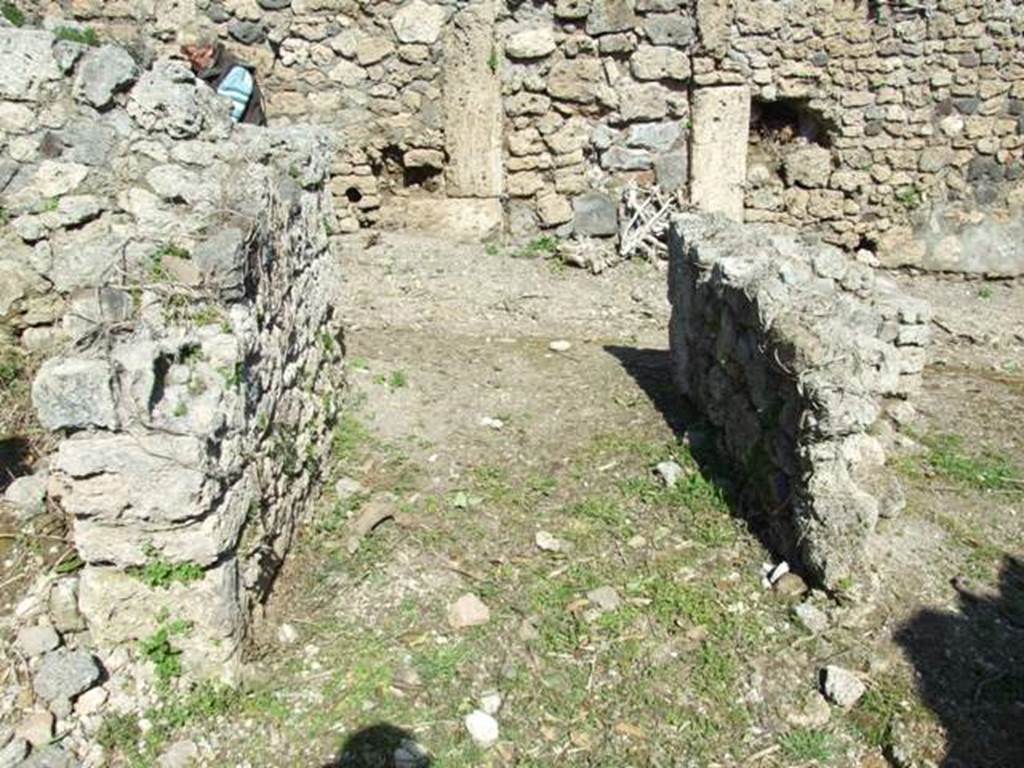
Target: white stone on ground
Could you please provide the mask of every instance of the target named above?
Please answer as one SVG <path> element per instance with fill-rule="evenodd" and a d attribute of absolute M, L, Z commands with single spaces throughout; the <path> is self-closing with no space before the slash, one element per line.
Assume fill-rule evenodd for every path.
<path fill-rule="evenodd" d="M 830 665 L 825 667 L 822 674 L 822 692 L 827 699 L 837 705 L 847 709 L 853 707 L 866 692 L 866 686 L 855 673 L 840 667 Z"/>
<path fill-rule="evenodd" d="M 197 745 L 192 740 L 182 740 L 174 743 L 167 748 L 160 757 L 158 763 L 161 768 L 187 768 L 193 765 L 197 762 L 199 755 L 199 751 Z"/>
<path fill-rule="evenodd" d="M 557 538 L 548 532 L 543 530 L 537 532 L 535 536 L 535 544 L 539 550 L 551 552 L 560 552 L 562 548 L 562 542 Z"/>
<path fill-rule="evenodd" d="M 676 461 L 664 461 L 655 466 L 655 472 L 667 488 L 673 488 L 684 475 L 683 469 Z"/>
<path fill-rule="evenodd" d="M 481 710 L 476 710 L 465 717 L 465 726 L 475 744 L 482 748 L 489 748 L 497 742 L 499 737 L 499 726 L 495 718 Z"/>
<path fill-rule="evenodd" d="M 480 698 L 480 709 L 489 715 L 496 716 L 502 705 L 503 699 L 500 693 L 496 691 L 490 691 L 483 694 Z"/>
<path fill-rule="evenodd" d="M 280 643 L 287 645 L 296 643 L 299 639 L 297 630 L 290 624 L 284 623 L 279 626 L 277 632 L 277 638 Z"/>
<path fill-rule="evenodd" d="M 554 340 L 549 345 L 549 349 L 554 352 L 563 353 L 569 351 L 572 346 L 571 342 L 564 340 Z"/>
<path fill-rule="evenodd" d="M 475 594 L 467 593 L 448 607 L 448 623 L 455 629 L 461 629 L 484 624 L 490 620 L 490 610 Z"/>

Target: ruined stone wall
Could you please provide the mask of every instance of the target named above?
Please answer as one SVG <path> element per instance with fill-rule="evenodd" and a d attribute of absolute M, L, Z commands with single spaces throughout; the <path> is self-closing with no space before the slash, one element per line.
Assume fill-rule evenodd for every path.
<path fill-rule="evenodd" d="M 532 202 L 543 226 L 560 226 L 576 213 L 575 232 L 586 235 L 614 234 L 617 190 L 630 182 L 681 191 L 700 207 L 729 212 L 746 220 L 822 229 L 825 239 L 848 248 L 878 248 L 884 261 L 998 272 L 1024 269 L 1024 252 L 1008 252 L 983 264 L 971 264 L 962 232 L 979 224 L 983 210 L 999 224 L 1012 222 L 1024 199 L 1024 5 L 1006 2 L 956 0 L 920 4 L 854 2 L 683 0 L 519 4 L 498 32 L 508 62 L 503 70 L 508 130 L 509 196 Z M 1012 250 L 1012 226 L 1009 232 L 987 238 Z M 606 198 L 582 195 L 596 189 L 612 193 Z M 909 248 L 913 229 L 920 242 Z"/>
<path fill-rule="evenodd" d="M 866 583 L 867 543 L 879 517 L 897 512 L 902 499 L 896 480 L 885 474 L 883 440 L 886 409 L 902 403 L 919 385 L 929 333 L 927 304 L 900 294 L 882 278 L 835 247 L 811 244 L 757 225 L 736 225 L 720 217 L 708 218 L 690 214 L 677 217 L 671 226 L 670 251 L 671 349 L 675 382 L 713 427 L 717 450 L 737 480 L 741 506 L 766 532 L 776 550 L 830 588 L 848 588 Z"/>
<path fill-rule="evenodd" d="M 184 622 L 189 629 L 174 639 L 187 671 L 199 676 L 232 675 L 254 603 L 264 596 L 315 489 L 343 383 L 341 329 L 334 309 L 339 278 L 327 235 L 333 215 L 328 183 L 333 150 L 325 133 L 310 127 L 264 129 L 232 125 L 227 104 L 177 62 L 160 60 L 144 73 L 123 48 L 58 41 L 47 30 L 0 30 L 0 273 L 5 276 L 0 316 L 23 345 L 50 355 L 33 383 L 32 396 L 41 423 L 61 438 L 49 468 L 49 494 L 71 518 L 75 546 L 84 566 L 63 591 L 75 594 L 99 650 L 149 637 L 170 622 Z"/>
<path fill-rule="evenodd" d="M 935 268 L 972 268 L 961 237 L 936 238 L 934 234 L 957 235 L 979 223 L 976 211 L 986 211 L 998 222 L 1016 216 L 1024 202 L 1024 5 L 990 0 L 940 0 L 929 2 L 757 2 L 741 0 L 731 9 L 721 2 L 704 4 L 730 24 L 730 35 L 710 36 L 693 61 L 697 84 L 747 82 L 754 98 L 754 144 L 751 149 L 746 202 L 747 220 L 824 226 L 827 239 L 847 247 L 876 246 L 887 263 L 914 263 Z M 1015 272 L 1024 266 L 1024 252 L 1004 255 Z M 910 246 L 910 234 L 916 228 L 922 242 Z M 999 272 L 998 258 L 991 260 L 987 271 Z"/>
<path fill-rule="evenodd" d="M 443 47 L 441 41 L 456 2 L 440 3 L 333 0 L 194 2 L 147 3 L 65 2 L 21 3 L 33 13 L 33 21 L 53 28 L 68 23 L 95 30 L 100 39 L 113 39 L 130 46 L 143 63 L 154 56 L 175 53 L 182 41 L 198 35 L 219 35 L 231 53 L 254 66 L 266 99 L 270 125 L 317 124 L 339 139 L 331 171 L 337 218 L 331 230 L 348 233 L 378 223 L 384 198 L 445 197 L 444 127 L 441 86 Z"/>
<path fill-rule="evenodd" d="M 537 3 L 502 0 L 227 0 L 223 2 L 117 3 L 39 0 L 24 4 L 40 16 L 64 16 L 157 51 L 174 45 L 176 30 L 198 20 L 217 28 L 228 45 L 259 67 L 274 121 L 318 121 L 350 139 L 333 167 L 341 231 L 382 222 L 492 232 L 504 213 L 506 226 L 518 237 L 541 227 L 561 236 L 615 238 L 620 232 L 619 205 L 624 186 L 656 184 L 701 208 L 768 222 L 820 229 L 829 242 L 877 251 L 884 263 L 1014 274 L 1024 269 L 1014 226 L 1024 197 L 1024 8 L 1011 0 L 829 0 L 545 0 Z"/>

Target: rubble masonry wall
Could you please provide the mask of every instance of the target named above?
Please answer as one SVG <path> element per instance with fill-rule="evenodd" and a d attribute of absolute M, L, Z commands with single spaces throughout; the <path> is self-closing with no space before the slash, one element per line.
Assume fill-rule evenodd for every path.
<path fill-rule="evenodd" d="M 766 531 L 774 548 L 789 560 L 802 563 L 817 580 L 834 589 L 864 583 L 865 564 L 870 561 L 869 540 L 879 517 L 897 512 L 902 499 L 897 481 L 884 471 L 886 410 L 917 390 L 925 360 L 930 310 L 925 302 L 900 294 L 890 283 L 834 247 L 812 244 L 758 225 L 737 226 L 723 218 L 686 214 L 673 220 L 670 239 L 671 348 L 674 378 L 683 393 L 714 428 L 718 454 L 727 460 L 739 482 L 740 505 Z"/>
<path fill-rule="evenodd" d="M 747 220 L 819 228 L 826 240 L 850 249 L 875 249 L 884 263 L 1000 274 L 1024 272 L 1018 213 L 1024 202 L 1024 6 L 1007 0 L 896 0 L 879 4 L 852 0 L 553 0 L 525 3 L 490 0 L 242 0 L 135 3 L 63 0 L 26 4 L 41 15 L 68 17 L 152 51 L 173 46 L 175 31 L 197 19 L 216 27 L 228 45 L 259 66 L 275 122 L 313 121 L 350 136 L 364 132 L 366 151 L 347 149 L 335 159 L 333 187 L 342 231 L 385 221 L 436 220 L 446 198 L 460 198 L 481 232 L 500 226 L 493 207 L 465 201 L 502 199 L 512 234 L 524 234 L 539 226 L 560 236 L 613 237 L 618 231 L 618 205 L 623 185 L 655 183 L 688 198 L 692 180 L 693 128 L 709 117 L 696 110 L 700 90 L 742 86 L 752 102 L 749 147 L 733 146 L 732 153 L 749 152 L 741 201 Z M 485 185 L 469 185 L 451 167 L 480 155 L 479 176 L 497 153 L 502 164 Z M 471 112 L 479 131 L 459 131 L 452 105 Z M 503 114 L 487 107 L 498 90 Z M 436 199 L 425 215 L 423 197 Z M 459 217 L 440 215 L 449 225 Z"/>
<path fill-rule="evenodd" d="M 23 345 L 48 356 L 33 384 L 32 396 L 41 423 L 61 437 L 49 469 L 49 493 L 69 515 L 82 569 L 59 588 L 75 594 L 99 650 L 153 636 L 166 622 L 185 621 L 191 629 L 177 641 L 186 670 L 196 676 L 231 676 L 253 607 L 267 591 L 315 488 L 343 387 L 341 328 L 334 309 L 339 280 L 327 237 L 333 208 L 327 180 L 333 151 L 327 136 L 313 128 L 259 129 L 232 124 L 221 100 L 179 63 L 162 60 L 143 73 L 124 49 L 109 45 L 96 48 L 60 40 L 48 31 L 0 29 L 0 201 L 5 217 L 0 230 L 0 317 Z"/>

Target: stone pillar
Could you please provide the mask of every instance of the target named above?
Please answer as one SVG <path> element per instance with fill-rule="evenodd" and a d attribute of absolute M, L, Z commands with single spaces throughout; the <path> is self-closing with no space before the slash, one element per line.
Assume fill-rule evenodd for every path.
<path fill-rule="evenodd" d="M 499 198 L 504 192 L 503 157 L 503 111 L 499 71 L 500 61 L 495 45 L 496 0 L 475 0 L 453 17 L 444 38 L 444 74 L 443 101 L 448 162 L 446 177 L 448 197 Z"/>
<path fill-rule="evenodd" d="M 693 129 L 691 142 L 691 201 L 701 212 L 722 213 L 737 221 L 743 221 L 744 205 L 744 187 L 746 179 L 751 99 L 747 85 L 702 87 L 694 91 L 692 102 Z"/>

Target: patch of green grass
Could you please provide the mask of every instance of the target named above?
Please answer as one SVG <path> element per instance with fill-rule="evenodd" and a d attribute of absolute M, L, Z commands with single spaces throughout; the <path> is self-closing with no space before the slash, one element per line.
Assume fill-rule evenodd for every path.
<path fill-rule="evenodd" d="M 9 387 L 18 381 L 24 370 L 23 363 L 20 356 L 12 349 L 10 350 L 4 349 L 0 351 L 0 387 L 5 388 Z"/>
<path fill-rule="evenodd" d="M 92 27 L 87 27 L 79 28 L 67 26 L 60 26 L 53 32 L 56 39 L 80 44 L 93 47 L 97 47 L 101 44 L 98 35 Z"/>
<path fill-rule="evenodd" d="M 558 242 L 556 238 L 549 236 L 540 236 L 529 242 L 512 252 L 511 257 L 522 259 L 544 257 L 552 256 L 557 250 L 558 246 Z"/>
<path fill-rule="evenodd" d="M 111 713 L 104 718 L 96 734 L 97 743 L 110 753 L 124 757 L 131 766 L 140 765 L 142 758 L 141 752 L 142 732 L 138 720 L 134 715 L 125 713 Z"/>
<path fill-rule="evenodd" d="M 644 579 L 638 586 L 638 590 L 651 600 L 651 611 L 662 625 L 669 627 L 681 620 L 693 626 L 704 626 L 710 628 L 723 613 L 711 590 L 695 585 L 678 582 L 669 575 L 657 574 Z"/>
<path fill-rule="evenodd" d="M 625 528 L 628 524 L 628 516 L 618 500 L 610 497 L 601 496 L 589 498 L 571 505 L 565 509 L 565 515 L 569 517 L 616 529 Z"/>
<path fill-rule="evenodd" d="M 167 589 L 174 584 L 188 584 L 202 579 L 205 573 L 202 567 L 192 562 L 185 562 L 173 563 L 163 558 L 155 548 L 150 546 L 145 549 L 147 560 L 146 565 L 129 568 L 128 572 L 151 588 Z M 174 415 L 178 415 L 176 407 Z"/>
<path fill-rule="evenodd" d="M 350 414 L 341 415 L 335 428 L 332 439 L 332 455 L 339 462 L 351 461 L 357 456 L 359 451 L 367 447 L 371 439 L 370 433 L 360 421 Z"/>
<path fill-rule="evenodd" d="M 701 646 L 691 677 L 691 684 L 698 693 L 719 702 L 730 700 L 734 696 L 738 674 L 738 669 L 735 657 L 717 642 L 707 642 Z"/>
<path fill-rule="evenodd" d="M 10 214 L 5 207 L 0 206 L 0 227 L 4 227 L 8 225 L 10 221 Z"/>
<path fill-rule="evenodd" d="M 800 728 L 789 732 L 779 737 L 779 745 L 784 755 L 791 761 L 802 763 L 812 761 L 828 763 L 832 758 L 835 747 L 832 735 L 826 731 Z"/>
<path fill-rule="evenodd" d="M 143 734 L 138 717 L 132 714 L 112 713 L 104 717 L 96 736 L 97 742 L 108 751 L 110 757 L 120 757 L 129 768 L 150 768 L 157 764 L 157 758 L 177 731 L 193 723 L 210 720 L 239 710 L 256 711 L 255 703 L 257 695 L 247 696 L 231 687 L 204 681 L 186 693 L 173 696 L 165 692 L 157 705 L 146 711 L 144 715 L 151 727 Z"/>
<path fill-rule="evenodd" d="M 395 390 L 405 388 L 408 384 L 408 379 L 406 374 L 401 370 L 395 370 L 390 376 L 388 380 L 388 385 L 390 389 Z"/>
<path fill-rule="evenodd" d="M 26 16 L 13 2 L 2 2 L 0 5 L 0 13 L 13 27 L 22 27 L 26 21 Z"/>
<path fill-rule="evenodd" d="M 151 254 L 150 259 L 148 276 L 151 282 L 162 283 L 173 281 L 165 262 L 166 258 L 176 258 L 186 260 L 191 259 L 191 253 L 185 248 L 172 244 L 165 244 Z"/>
<path fill-rule="evenodd" d="M 226 318 L 221 308 L 213 304 L 207 304 L 192 312 L 192 320 L 197 326 L 222 325 L 226 325 Z M 229 330 L 231 326 L 227 326 Z"/>
<path fill-rule="evenodd" d="M 854 725 L 867 743 L 874 747 L 883 749 L 891 745 L 892 737 L 892 729 L 897 717 L 906 712 L 905 700 L 908 698 L 905 691 L 893 681 L 883 681 L 875 684 L 867 692 L 851 715 Z"/>
<path fill-rule="evenodd" d="M 986 285 L 978 290 L 977 294 L 978 298 L 982 299 L 987 300 L 991 298 L 993 294 L 991 288 Z"/>
<path fill-rule="evenodd" d="M 945 434 L 921 439 L 927 450 L 923 458 L 924 464 L 938 476 L 970 489 L 980 491 L 1024 491 L 1024 480 L 1019 469 L 1008 457 L 987 450 L 977 453 L 966 451 L 962 437 Z"/>
<path fill-rule="evenodd" d="M 452 682 L 456 677 L 459 667 L 469 658 L 470 652 L 461 642 L 445 644 L 432 644 L 421 650 L 414 656 L 413 665 L 420 674 L 424 682 L 429 685 Z"/>
<path fill-rule="evenodd" d="M 182 418 L 188 414 L 188 404 L 184 401 L 179 401 L 175 407 L 173 411 L 173 416 L 177 418 Z"/>

